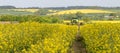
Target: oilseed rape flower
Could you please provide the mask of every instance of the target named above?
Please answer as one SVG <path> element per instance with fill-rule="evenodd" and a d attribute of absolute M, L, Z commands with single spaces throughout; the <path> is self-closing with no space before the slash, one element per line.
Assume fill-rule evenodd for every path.
<path fill-rule="evenodd" d="M 69 50 L 71 43 L 71 41 L 72 43 L 75 37 L 75 33 L 76 35 L 77 30 L 76 26 L 71 26 L 60 24 L 43 24 L 35 22 L 24 22 L 26 23 L 12 24 L 0 24 L 0 53 L 63 53 L 61 52 L 67 53 L 67 50 Z"/>

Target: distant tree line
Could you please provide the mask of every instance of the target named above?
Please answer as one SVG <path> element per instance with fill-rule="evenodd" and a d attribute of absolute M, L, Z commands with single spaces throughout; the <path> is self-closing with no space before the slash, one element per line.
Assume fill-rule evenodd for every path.
<path fill-rule="evenodd" d="M 42 23 L 62 23 L 62 21 L 59 17 L 55 16 L 43 16 L 29 15 L 19 15 L 21 16 L 17 15 L 0 15 L 0 21 L 12 21 L 10 22 L 15 21 L 16 21 L 20 23 L 23 22 L 29 22 L 30 21 Z"/>
<path fill-rule="evenodd" d="M 0 6 L 0 9 L 13 9 L 17 7 L 14 6 Z"/>
<path fill-rule="evenodd" d="M 107 7 L 95 6 L 69 6 L 65 7 L 50 7 L 46 9 L 53 9 L 62 10 L 75 9 L 120 9 L 120 7 Z"/>
<path fill-rule="evenodd" d="M 74 9 L 120 9 L 120 7 L 107 7 L 95 6 L 69 6 L 65 7 L 45 7 L 44 9 L 50 9 L 61 10 Z M 1 8 L 4 9 L 11 9 L 12 8 L 13 9 L 17 7 L 14 6 L 0 6 L 0 10 Z M 26 7 L 26 9 L 43 9 L 41 7 Z"/>

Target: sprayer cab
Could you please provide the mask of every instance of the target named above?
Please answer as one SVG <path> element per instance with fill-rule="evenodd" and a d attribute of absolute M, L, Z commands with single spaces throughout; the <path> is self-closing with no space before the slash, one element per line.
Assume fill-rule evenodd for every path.
<path fill-rule="evenodd" d="M 78 18 L 72 18 L 71 21 L 72 26 L 73 25 L 78 24 L 79 21 Z"/>

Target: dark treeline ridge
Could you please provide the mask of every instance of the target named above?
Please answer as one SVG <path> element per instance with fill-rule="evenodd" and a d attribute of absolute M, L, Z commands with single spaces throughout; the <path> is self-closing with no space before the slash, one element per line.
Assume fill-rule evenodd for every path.
<path fill-rule="evenodd" d="M 0 9 L 13 9 L 17 7 L 14 6 L 0 6 Z"/>
<path fill-rule="evenodd" d="M 62 10 L 61 9 L 63 10 L 66 9 L 64 10 L 69 9 L 120 9 L 120 7 L 106 7 L 94 6 L 70 6 L 66 7 L 50 7 L 46 9 L 58 9 Z"/>
<path fill-rule="evenodd" d="M 55 9 L 58 10 L 71 9 L 120 9 L 120 7 L 107 7 L 95 6 L 69 6 L 65 7 L 46 7 L 41 9 Z M 0 9 L 13 9 L 18 7 L 12 6 L 0 6 Z M 42 8 L 40 7 L 27 7 L 24 9 L 40 9 Z"/>

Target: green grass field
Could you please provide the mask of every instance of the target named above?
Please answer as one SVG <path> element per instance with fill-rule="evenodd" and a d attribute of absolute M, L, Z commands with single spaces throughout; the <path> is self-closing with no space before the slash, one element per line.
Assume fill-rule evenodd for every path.
<path fill-rule="evenodd" d="M 18 15 L 32 15 L 34 13 L 30 12 L 20 11 L 16 11 L 5 9 L 0 9 L 0 13 L 1 15 L 5 14 Z"/>
<path fill-rule="evenodd" d="M 105 9 L 103 10 L 115 12 L 120 12 L 120 9 Z"/>

